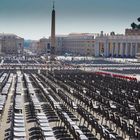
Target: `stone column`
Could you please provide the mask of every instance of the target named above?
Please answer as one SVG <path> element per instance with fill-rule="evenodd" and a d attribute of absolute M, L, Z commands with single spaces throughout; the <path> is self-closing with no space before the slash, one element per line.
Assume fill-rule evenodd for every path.
<path fill-rule="evenodd" d="M 133 56 L 135 56 L 136 46 L 136 42 L 132 50 L 133 52 Z"/>
<path fill-rule="evenodd" d="M 128 43 L 126 41 L 125 46 L 125 55 L 127 58 L 128 54 Z"/>
<path fill-rule="evenodd" d="M 110 44 L 112 45 L 112 54 L 111 52 L 112 56 L 114 56 L 114 49 L 115 51 L 114 47 L 114 43 Z"/>
<path fill-rule="evenodd" d="M 135 51 L 135 55 L 136 57 L 136 53 L 140 53 L 138 51 L 140 50 L 139 47 L 140 47 L 140 43 L 136 43 Z"/>
<path fill-rule="evenodd" d="M 110 56 L 111 52 L 111 44 L 112 43 L 108 42 L 108 56 Z"/>
<path fill-rule="evenodd" d="M 108 41 L 104 42 L 104 56 L 107 57 L 108 57 L 108 42 L 106 42 Z"/>
<path fill-rule="evenodd" d="M 131 52 L 132 42 L 130 44 L 129 53 L 131 57 Z"/>
<path fill-rule="evenodd" d="M 131 43 L 127 43 L 127 56 L 130 56 L 131 52 Z"/>
<path fill-rule="evenodd" d="M 130 56 L 133 57 L 133 47 L 134 43 L 131 43 L 130 52 Z"/>
<path fill-rule="evenodd" d="M 117 57 L 118 55 L 118 42 L 116 42 L 115 45 L 115 51 Z"/>
<path fill-rule="evenodd" d="M 120 54 L 122 58 L 124 56 L 123 51 L 123 44 L 124 43 L 120 42 Z"/>
<path fill-rule="evenodd" d="M 99 42 L 97 40 L 95 43 L 95 56 L 98 57 L 99 55 Z"/>
<path fill-rule="evenodd" d="M 119 41 L 118 46 L 118 56 L 122 55 L 121 54 L 121 43 Z"/>

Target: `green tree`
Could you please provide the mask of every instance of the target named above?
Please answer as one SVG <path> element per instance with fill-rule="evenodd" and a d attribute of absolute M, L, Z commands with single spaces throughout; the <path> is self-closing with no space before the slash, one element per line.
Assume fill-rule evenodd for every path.
<path fill-rule="evenodd" d="M 136 19 L 138 20 L 139 23 L 140 21 L 140 17 Z"/>
<path fill-rule="evenodd" d="M 138 23 L 137 28 L 140 29 L 140 24 L 139 25 Z M 140 21 L 140 17 L 136 19 L 138 20 L 139 23 Z"/>
<path fill-rule="evenodd" d="M 138 26 L 137 24 L 137 28 L 140 29 L 140 23 Z"/>
<path fill-rule="evenodd" d="M 131 25 L 132 29 L 136 29 L 137 28 L 137 24 L 133 22 Z"/>

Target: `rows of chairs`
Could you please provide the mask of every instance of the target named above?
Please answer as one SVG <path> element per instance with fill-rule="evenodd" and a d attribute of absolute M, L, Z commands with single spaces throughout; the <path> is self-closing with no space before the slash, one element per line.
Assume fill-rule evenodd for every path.
<path fill-rule="evenodd" d="M 70 111 L 69 110 L 66 106 L 66 104 L 69 106 L 73 107 L 72 108 L 75 107 L 76 104 L 73 106 L 73 101 L 61 90 L 60 89 L 56 90 L 58 88 L 54 86 L 56 84 L 51 84 L 51 87 L 54 87 L 52 88 L 54 91 L 56 96 L 60 97 L 62 99 L 61 101 L 61 105 L 60 103 L 59 108 L 55 108 L 59 110 L 58 113 L 61 120 L 64 124 L 68 124 L 71 122 L 72 123 L 73 121 L 75 126 L 79 121 L 79 119 L 77 119 L 77 117 Z M 91 140 L 98 139 L 96 138 L 95 137 L 87 127 L 84 124 L 80 126 L 77 125 L 76 130 L 78 127 L 78 131 L 82 133 L 83 136 L 84 134 L 87 138 L 87 139 L 91 139 Z M 84 135 L 83 137 L 83 138 L 78 136 L 80 135 L 76 133 L 78 132 L 75 132 L 74 128 L 68 125 L 67 126 L 67 128 L 73 136 L 75 140 L 76 139 L 84 139 Z M 60 114 L 60 112 L 64 112 L 62 113 L 65 114 L 67 116 L 68 120 L 64 122 L 65 118 L 64 116 Z M 76 112 L 76 107 L 75 110 Z M 65 103 L 62 103 L 63 102 Z"/>
<path fill-rule="evenodd" d="M 123 140 L 123 138 L 121 137 L 111 129 L 107 126 L 105 125 L 99 124 L 98 121 L 99 119 L 95 117 L 85 109 L 83 107 L 79 106 L 77 109 L 77 112 L 83 117 L 86 122 L 87 120 L 88 125 L 91 125 L 92 127 L 92 129 L 94 129 L 96 133 L 96 136 L 98 132 L 100 134 L 100 138 L 103 138 L 109 140 L 113 139 L 114 140 Z"/>
<path fill-rule="evenodd" d="M 0 117 L 4 116 L 3 115 L 4 110 L 5 106 L 5 105 L 9 91 L 12 83 L 12 79 L 13 75 L 12 74 L 2 73 L 0 79 L 0 89 L 1 87 L 0 92 L 1 90 L 0 95 Z"/>
<path fill-rule="evenodd" d="M 81 125 L 80 127 L 77 125 L 75 124 L 79 122 L 79 118 L 78 120 L 77 118 L 67 107 L 65 103 L 67 102 L 67 103 L 69 102 L 62 98 L 62 96 L 66 95 L 58 88 L 54 86 L 56 85 L 52 83 L 50 84 L 48 81 L 44 80 L 42 81 L 46 81 L 48 85 L 51 85 L 52 90 L 50 93 L 52 95 L 51 98 L 48 96 L 45 97 L 48 98 L 50 103 L 53 107 L 54 110 L 58 110 L 57 113 L 62 123 L 61 122 L 61 127 L 63 122 L 64 123 L 64 127 L 65 125 L 67 129 L 74 138 L 75 139 L 86 139 L 84 138 L 89 139 L 95 139 L 94 135 L 91 133 L 85 125 Z M 75 127 L 78 132 L 75 132 L 74 128 L 72 131 L 71 126 L 67 126 L 65 124 L 72 122 L 71 123 L 73 122 Z M 63 115 L 60 115 L 60 111 L 61 112 L 66 115 L 68 119 L 67 122 L 64 122 L 65 118 Z M 60 99 L 59 103 L 56 107 L 55 104 L 56 100 L 59 101 L 57 100 Z M 70 135 L 66 134 L 64 139 L 66 139 L 66 135 L 67 137 Z M 54 97 L 53 92 L 55 92 L 55 96 Z M 48 95 L 48 93 L 44 92 L 45 93 Z M 63 104 L 63 99 L 64 101 L 64 102 Z M 79 134 L 80 132 L 81 136 Z M 77 137 L 74 136 L 77 135 Z M 64 136 L 64 131 L 63 134 Z M 57 99 L 55 100 L 53 99 Z M 53 100 L 53 104 L 52 102 Z M 68 137 L 67 139 L 69 139 Z"/>
<path fill-rule="evenodd" d="M 110 132 L 106 129 L 104 128 L 103 130 L 103 126 L 101 127 L 102 126 L 98 124 L 96 120 L 96 122 L 94 121 L 97 119 L 93 118 L 94 117 L 85 110 L 87 112 L 83 114 L 80 114 L 84 112 L 85 111 L 80 110 L 79 112 L 79 108 L 78 106 L 77 111 L 85 120 L 88 120 L 88 126 L 90 123 L 90 125 L 94 124 L 92 127 L 94 127 L 98 130 L 99 130 L 99 126 L 101 129 L 99 132 L 103 131 L 104 130 L 108 131 L 106 133 L 111 135 L 108 136 L 113 136 L 111 137 L 107 137 L 104 133 L 104 136 L 101 132 L 100 134 L 102 138 L 103 137 L 107 139 L 113 139 L 112 137 L 114 137 L 114 139 L 121 139 L 123 138 L 121 137 L 120 137 L 115 133 L 112 131 Z M 63 100 L 65 102 L 69 105 L 71 105 L 70 101 L 68 99 L 67 101 L 67 96 L 60 90 L 57 92 L 62 94 L 60 95 L 59 93 L 59 95 Z M 95 122 L 97 124 L 96 128 L 95 126 Z M 85 116 L 83 115 L 85 114 Z"/>
<path fill-rule="evenodd" d="M 127 120 L 131 120 L 131 119 L 139 125 L 139 115 L 138 110 L 136 109 L 136 105 L 138 109 L 139 102 L 138 104 L 139 94 L 139 85 L 140 84 L 135 81 L 126 81 L 126 80 L 109 77 L 105 77 L 100 75 L 81 73 L 75 73 L 77 74 L 69 73 L 64 73 L 66 74 L 59 72 L 61 73 L 56 73 L 50 78 L 54 81 L 53 77 L 57 78 L 57 80 L 61 80 L 64 84 L 68 85 L 78 91 L 77 96 L 77 98 L 80 98 L 88 106 L 90 106 L 90 108 L 95 109 L 103 115 L 106 119 L 110 120 L 114 120 L 115 125 L 116 124 L 116 120 L 110 117 L 111 118 L 107 117 L 112 115 L 108 114 L 111 112 L 112 113 L 113 111 L 113 115 L 116 113 L 120 114 L 116 116 L 113 118 L 117 118 L 119 116 L 126 116 L 126 118 L 122 119 L 122 117 L 120 117 L 121 122 L 119 126 L 122 130 L 123 131 L 127 133 L 130 137 L 133 137 L 138 138 L 139 132 L 139 130 L 136 130 L 136 127 L 132 127 L 131 123 L 128 125 L 124 125 L 124 121 L 127 122 Z M 92 104 L 93 101 L 98 101 L 101 107 L 101 108 L 98 107 L 97 110 Z M 124 100 L 123 102 L 118 102 L 117 98 Z M 65 90 L 68 90 L 67 86 L 62 86 L 65 87 Z M 104 112 L 105 108 L 108 108 L 105 110 L 112 110 L 109 112 L 110 111 L 105 111 Z M 84 87 L 86 91 L 84 92 L 81 91 L 83 91 L 83 87 Z M 135 106 L 133 106 L 133 101 L 135 104 Z M 115 92 L 116 89 L 118 93 Z M 122 128 L 126 126 L 125 129 Z M 125 94 L 122 93 L 125 91 Z M 82 96 L 80 93 L 81 92 L 82 92 Z"/>
<path fill-rule="evenodd" d="M 33 102 L 33 107 L 35 111 L 36 121 L 36 126 L 37 124 L 36 129 L 38 130 L 35 132 L 39 134 L 38 138 L 50 140 L 57 139 L 65 139 L 67 134 L 67 132 L 63 131 L 57 130 L 58 126 L 56 127 L 50 127 L 50 123 L 54 122 L 58 122 L 59 120 L 59 119 L 54 110 L 49 102 L 48 103 L 46 102 L 42 104 L 38 99 L 37 95 L 36 97 L 36 93 L 35 91 L 33 95 L 31 94 L 30 93 L 31 93 L 30 88 L 28 92 L 30 95 L 28 95 L 32 97 L 30 97 L 31 99 L 32 104 Z M 40 103 L 40 109 L 35 107 L 34 103 L 37 103 L 37 101 L 39 105 Z M 40 82 L 37 79 L 37 84 L 43 88 Z M 29 78 L 30 77 L 24 79 L 28 79 L 28 81 L 32 86 L 32 83 Z M 33 81 L 34 81 L 36 77 L 32 75 L 31 78 L 32 76 Z M 45 89 L 44 95 L 47 91 Z M 37 99 L 32 99 L 33 97 L 33 96 Z M 48 96 L 44 96 L 47 98 L 48 98 Z M 25 77 L 27 77 L 26 75 Z M 28 86 L 28 83 L 27 84 Z M 32 92 L 33 94 L 33 91 Z M 62 133 L 59 133 L 60 132 Z M 63 133 L 64 132 L 66 133 Z"/>
<path fill-rule="evenodd" d="M 13 104 L 11 108 L 10 124 L 10 128 L 9 139 L 15 139 L 15 140 L 17 139 L 26 140 L 26 128 L 25 117 L 23 111 L 24 108 L 22 92 L 16 92 L 19 91 L 17 90 L 22 91 L 22 75 L 16 75 L 15 80 L 13 91 L 13 95 L 12 102 Z"/>
<path fill-rule="evenodd" d="M 51 139 L 70 140 L 74 139 L 79 140 L 84 140 L 88 139 L 93 140 L 101 139 L 110 140 L 123 140 L 127 136 L 129 136 L 129 139 L 140 139 L 140 134 L 139 123 L 140 119 L 139 108 L 139 83 L 136 81 L 129 81 L 122 79 L 115 78 L 108 76 L 99 75 L 92 73 L 80 72 L 72 72 L 55 71 L 57 72 L 51 73 L 46 77 L 40 74 L 25 74 L 22 76 L 17 75 L 16 80 L 15 89 L 13 97 L 13 107 L 11 110 L 12 114 L 11 119 L 11 132 L 10 136 L 15 138 L 26 139 L 27 131 L 31 131 L 30 135 L 30 139 Z M 25 119 L 28 124 L 28 117 L 33 119 L 35 126 L 28 130 L 25 125 Z M 24 108 L 24 104 L 25 99 L 22 97 L 26 97 L 25 111 L 26 111 L 26 118 L 23 110 Z M 9 75 L 7 80 L 8 85 L 12 79 Z M 33 128 L 35 131 L 35 137 L 32 137 L 32 132 Z M 23 85 L 26 90 L 23 92 Z M 21 128 L 17 130 L 17 126 Z"/>
<path fill-rule="evenodd" d="M 73 135 L 74 139 L 79 140 L 88 140 L 88 137 L 85 135 L 84 134 L 76 124 L 75 121 L 72 121 L 67 113 L 64 112 L 60 110 L 57 111 L 59 112 L 57 112 L 60 118 L 64 124 L 67 128 L 68 130 L 69 128 L 70 133 Z"/>
<path fill-rule="evenodd" d="M 47 87 L 43 87 L 43 84 L 42 86 L 41 81 L 40 83 L 38 78 L 37 82 L 38 80 L 37 84 L 38 82 L 40 86 L 41 89 L 42 87 L 42 90 L 44 94 L 44 95 L 48 101 L 48 104 L 43 104 L 42 106 L 43 110 L 45 113 L 47 117 L 49 122 L 58 122 L 59 124 L 60 120 L 60 119 L 57 112 L 56 113 L 56 109 L 61 108 L 59 99 L 57 98 L 51 90 L 47 89 L 45 88 Z M 72 136 L 70 135 L 65 127 L 61 125 L 56 125 L 58 126 L 55 126 L 51 129 L 53 129 L 53 132 L 55 136 L 55 138 L 62 140 L 72 140 L 74 139 L 70 137 Z M 34 76 L 35 79 L 38 77 Z"/>

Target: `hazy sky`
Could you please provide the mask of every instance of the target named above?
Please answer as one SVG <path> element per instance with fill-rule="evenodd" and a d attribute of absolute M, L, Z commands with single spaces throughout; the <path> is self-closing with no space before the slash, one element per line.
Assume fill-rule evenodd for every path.
<path fill-rule="evenodd" d="M 137 22 L 137 17 L 140 17 L 140 0 L 55 0 L 56 18 L 56 34 L 67 34 L 73 32 L 83 32 L 98 33 L 102 30 L 109 33 L 109 32 L 114 31 L 118 33 L 124 33 L 125 28 L 129 28 L 131 23 L 134 21 Z M 14 33 L 26 39 L 38 39 L 42 37 L 47 37 L 50 35 L 51 17 L 52 4 L 52 0 L 0 0 L 0 32 L 10 33 Z"/>

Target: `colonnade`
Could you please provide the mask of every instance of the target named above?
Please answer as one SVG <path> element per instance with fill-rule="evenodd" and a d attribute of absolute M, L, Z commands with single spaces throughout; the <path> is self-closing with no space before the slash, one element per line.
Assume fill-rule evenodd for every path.
<path fill-rule="evenodd" d="M 108 56 L 117 57 L 135 57 L 138 52 L 140 53 L 140 43 L 132 42 L 98 42 L 98 45 L 96 42 L 95 56 L 101 56 L 110 57 Z"/>

